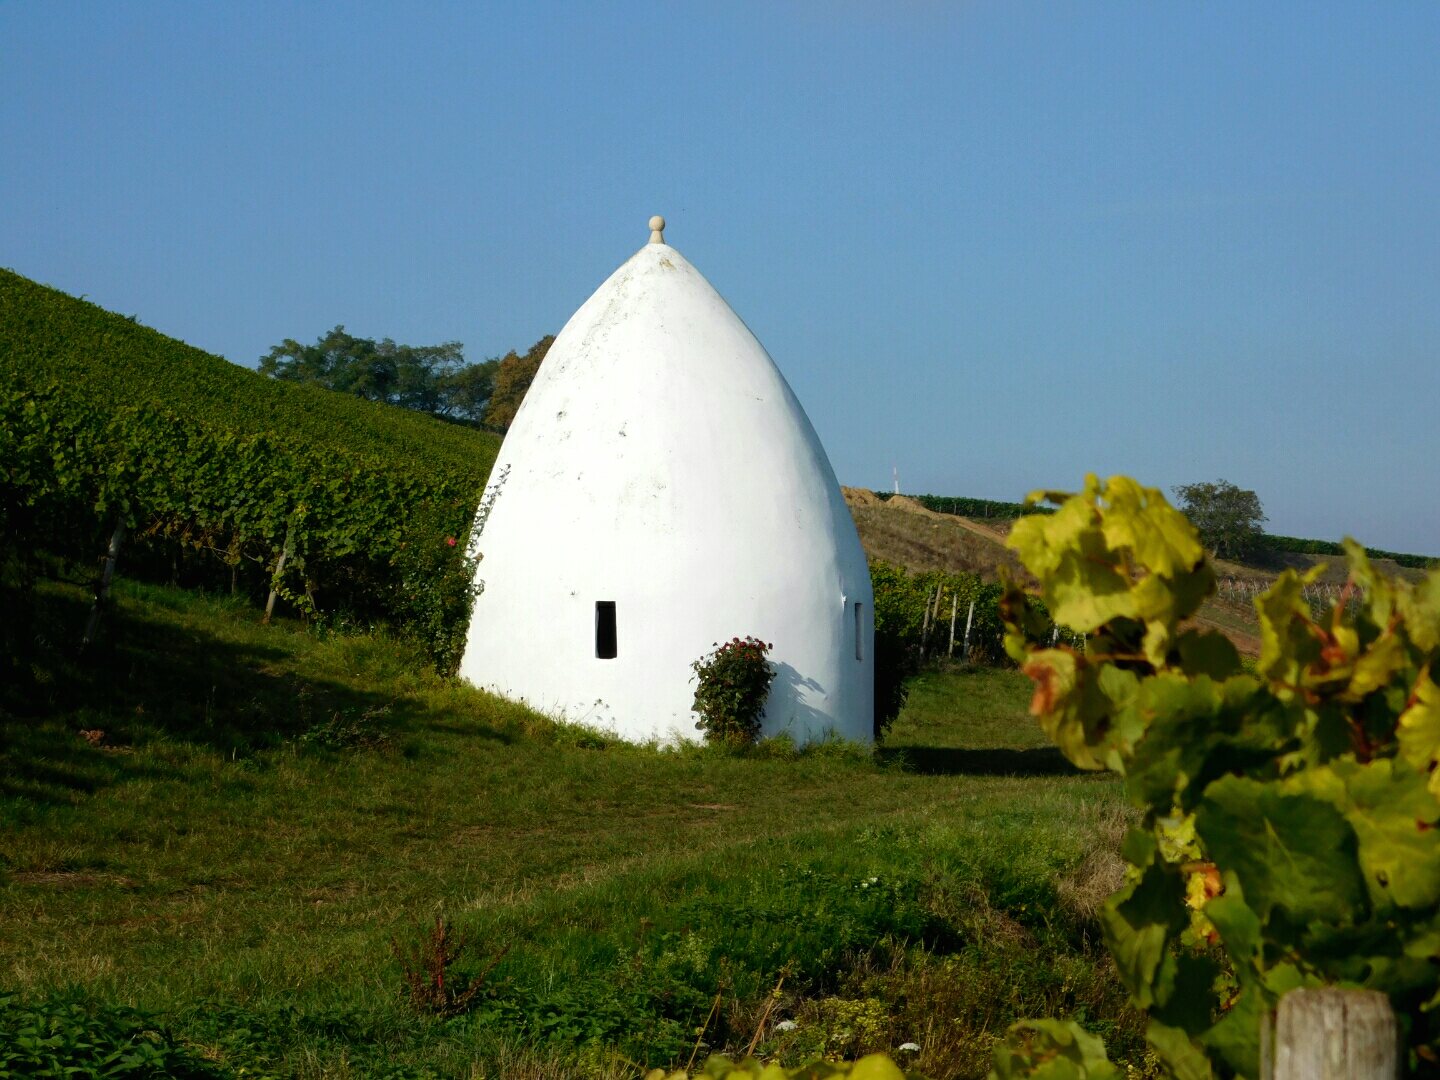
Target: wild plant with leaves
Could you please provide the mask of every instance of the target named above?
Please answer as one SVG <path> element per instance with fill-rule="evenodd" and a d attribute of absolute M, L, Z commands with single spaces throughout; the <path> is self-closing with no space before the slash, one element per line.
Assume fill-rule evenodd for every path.
<path fill-rule="evenodd" d="M 1148 1040 L 1169 1071 L 1185 1080 L 1258 1074 L 1261 1019 L 1289 989 L 1323 986 L 1361 987 L 1386 992 L 1400 1017 L 1413 1066 L 1440 1067 L 1440 686 L 1440 569 L 1415 584 L 1378 575 L 1360 545 L 1346 541 L 1350 577 L 1341 599 L 1315 618 L 1301 590 L 1321 572 L 1284 572 L 1257 602 L 1263 646 L 1252 671 L 1225 637 L 1190 624 L 1216 581 L 1196 529 L 1156 491 L 1121 476 L 1102 483 L 1091 475 L 1079 495 L 1039 492 L 1030 497 L 1062 504 L 1056 514 L 1021 518 L 1008 541 L 1033 576 L 1050 618 L 1085 637 L 1079 645 L 1044 648 L 1048 621 L 1013 582 L 1003 596 L 1008 651 L 1036 683 L 1032 711 L 1065 755 L 1080 768 L 1117 771 L 1144 818 L 1123 846 L 1129 882 L 1107 901 L 1100 916 L 1105 940 L 1134 1004 L 1149 1013 Z M 997 1077 L 1050 1076 L 1062 1041 L 1068 1077 L 1113 1076 L 1102 1047 L 1072 1024 L 1018 1025 L 996 1055 Z"/>
<path fill-rule="evenodd" d="M 759 739 L 763 709 L 776 672 L 766 657 L 771 645 L 755 637 L 747 636 L 716 644 L 714 651 L 691 664 L 697 684 L 693 708 L 700 717 L 695 727 L 703 732 L 707 742 L 744 746 L 752 744 Z"/>

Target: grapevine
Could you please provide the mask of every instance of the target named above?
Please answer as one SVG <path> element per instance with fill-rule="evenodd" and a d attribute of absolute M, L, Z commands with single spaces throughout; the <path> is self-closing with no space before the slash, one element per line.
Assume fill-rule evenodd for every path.
<path fill-rule="evenodd" d="M 1289 989 L 1336 985 L 1386 992 L 1401 1017 L 1414 1064 L 1440 1064 L 1440 708 L 1440 569 L 1416 585 L 1378 575 L 1361 545 L 1346 540 L 1350 583 L 1340 598 L 1317 617 L 1303 592 L 1319 572 L 1286 571 L 1256 603 L 1263 646 L 1254 671 L 1247 671 L 1227 638 L 1188 625 L 1216 581 L 1195 530 L 1159 493 L 1120 476 L 1103 483 L 1090 476 L 1078 495 L 1038 492 L 1030 498 L 1061 503 L 1056 514 L 1021 518 L 1009 538 L 1054 620 L 1085 637 L 1081 646 L 1042 647 L 1048 618 L 1013 582 L 1006 588 L 1007 649 L 1036 683 L 1032 710 L 1066 756 L 1081 768 L 1115 770 L 1144 817 L 1124 845 L 1130 881 L 1105 904 L 1101 918 L 1105 939 L 1134 1003 L 1149 1013 L 1148 1041 L 1169 1069 L 1184 1079 L 1257 1075 L 1261 1019 Z M 1011 1076 L 1029 1075 L 1019 1030 L 997 1054 Z M 1104 1075 L 1103 1057 L 1078 1075 Z"/>
<path fill-rule="evenodd" d="M 91 547 L 117 530 L 213 552 L 232 569 L 248 561 L 263 568 L 277 593 L 305 611 L 321 596 L 331 605 L 353 605 L 420 630 L 441 666 L 453 667 L 468 610 L 470 564 L 457 537 L 465 537 L 493 455 L 494 439 L 395 410 L 304 387 L 281 385 L 7 272 L 0 272 L 0 545 L 7 576 L 22 583 L 32 575 L 36 552 Z M 295 548 L 283 575 L 274 572 L 287 535 Z"/>

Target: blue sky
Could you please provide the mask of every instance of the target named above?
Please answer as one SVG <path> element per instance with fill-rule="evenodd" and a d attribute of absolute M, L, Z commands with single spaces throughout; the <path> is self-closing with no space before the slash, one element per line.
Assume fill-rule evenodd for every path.
<path fill-rule="evenodd" d="M 667 238 L 707 275 L 766 344 L 809 411 L 843 483 L 888 488 L 894 465 L 907 491 L 1014 498 L 1035 487 L 1076 487 L 1085 471 L 1129 473 L 1157 487 L 1222 477 L 1260 493 L 1274 531 L 1440 555 L 1440 5 L 907 3 L 385 5 L 0 2 L 0 263 L 244 364 L 287 336 L 311 341 L 332 326 L 417 344 L 459 339 L 477 360 L 549 334 L 644 240 L 650 213 L 669 218 Z"/>

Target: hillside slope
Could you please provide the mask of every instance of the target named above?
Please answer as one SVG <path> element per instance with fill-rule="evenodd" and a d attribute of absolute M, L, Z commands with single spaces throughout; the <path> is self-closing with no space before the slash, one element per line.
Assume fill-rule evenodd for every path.
<path fill-rule="evenodd" d="M 0 272 L 0 605 L 26 610 L 36 575 L 54 572 L 45 559 L 76 568 L 95 565 L 101 553 L 118 554 L 118 574 L 229 590 L 271 607 L 279 600 L 311 616 L 384 621 L 423 644 L 432 660 L 446 671 L 458 662 L 473 575 L 456 540 L 468 530 L 499 445 L 498 437 L 349 395 L 269 379 L 95 306 L 8 272 Z M 35 648 L 20 618 L 0 626 L 0 645 L 17 651 Z"/>
<path fill-rule="evenodd" d="M 484 482 L 499 446 L 499 437 L 409 411 L 314 387 L 273 380 L 87 302 L 0 268 L 0 368 L 6 380 L 37 386 L 51 382 L 107 405 L 147 405 L 181 413 L 190 418 L 240 434 L 282 434 L 314 445 L 383 458 L 397 471 L 420 475 L 440 470 L 468 480 L 477 491 Z"/>
<path fill-rule="evenodd" d="M 992 581 L 998 576 L 998 568 L 1003 565 L 1019 571 L 1018 560 L 1003 546 L 1004 534 L 963 517 L 930 511 L 914 500 L 901 496 L 882 501 L 872 491 L 844 486 L 841 490 L 850 509 L 867 556 L 912 571 L 974 572 Z"/>
<path fill-rule="evenodd" d="M 870 490 L 842 487 L 868 557 L 911 571 L 974 572 L 993 582 L 1003 565 L 1022 575 L 1018 559 L 1003 545 L 1013 520 L 989 519 L 983 523 L 960 515 L 930 510 L 918 499 L 902 495 L 882 499 Z M 1263 551 L 1251 564 L 1216 559 L 1214 565 L 1221 584 L 1216 596 L 1205 603 L 1195 621 L 1199 626 L 1224 633 L 1244 656 L 1257 656 L 1260 648 L 1259 625 L 1252 601 L 1256 592 L 1268 587 L 1280 572 L 1290 568 L 1302 572 L 1321 564 L 1326 565 L 1316 589 L 1316 602 L 1320 602 L 1347 579 L 1343 558 L 1283 551 Z M 1425 572 L 1401 565 L 1390 558 L 1371 558 L 1375 567 L 1386 575 L 1416 580 Z"/>

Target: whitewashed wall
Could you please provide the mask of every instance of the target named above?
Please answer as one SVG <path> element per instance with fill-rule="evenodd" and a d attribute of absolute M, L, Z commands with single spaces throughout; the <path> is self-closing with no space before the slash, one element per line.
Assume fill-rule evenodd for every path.
<path fill-rule="evenodd" d="M 501 449 L 481 510 L 482 527 L 471 543 L 483 557 L 476 577 L 484 586 L 475 607 L 460 673 L 467 680 L 546 711 L 637 739 L 696 739 L 691 663 L 721 640 L 752 633 L 775 645 L 771 657 L 778 670 L 764 719 L 765 735 L 788 731 L 801 743 L 832 732 L 851 740 L 871 739 L 873 704 L 873 605 L 866 559 L 827 457 L 795 396 L 760 343 L 703 276 L 671 246 L 652 242 L 616 271 L 574 315 L 552 346 Z M 595 601 L 615 601 L 618 655 L 608 661 L 595 656 Z M 862 605 L 857 656 L 856 602 Z"/>

